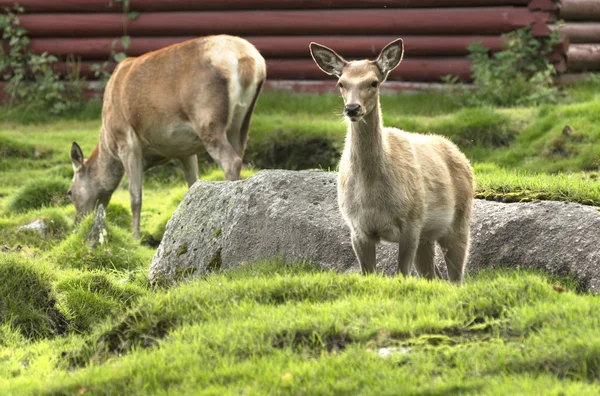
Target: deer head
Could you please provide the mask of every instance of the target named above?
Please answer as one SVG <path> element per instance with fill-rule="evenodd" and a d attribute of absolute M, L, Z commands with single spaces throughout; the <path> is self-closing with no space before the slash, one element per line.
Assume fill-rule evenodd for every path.
<path fill-rule="evenodd" d="M 102 189 L 98 180 L 96 180 L 94 170 L 89 162 L 84 161 L 84 156 L 82 150 L 76 142 L 73 141 L 70 153 L 71 161 L 73 166 L 74 174 L 72 184 L 67 193 L 70 199 L 73 203 L 76 209 L 76 220 L 79 220 L 94 210 L 98 204 L 102 203 L 106 207 L 111 197 L 112 193 L 108 193 Z"/>
<path fill-rule="evenodd" d="M 315 62 L 323 72 L 338 77 L 338 86 L 344 101 L 344 114 L 353 122 L 358 121 L 379 105 L 379 87 L 386 79 L 389 73 L 400 64 L 403 57 L 403 39 L 397 39 L 386 46 L 376 60 L 346 61 L 332 49 L 313 42 L 310 45 L 310 52 Z"/>

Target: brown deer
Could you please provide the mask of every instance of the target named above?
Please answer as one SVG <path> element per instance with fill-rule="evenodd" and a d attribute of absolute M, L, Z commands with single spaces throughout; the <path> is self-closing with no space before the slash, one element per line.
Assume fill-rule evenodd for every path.
<path fill-rule="evenodd" d="M 100 202 L 106 207 L 124 174 L 128 176 L 133 222 L 132 229 L 134 238 L 139 238 L 143 175 L 144 170 L 164 163 L 171 159 L 177 159 L 181 162 L 188 187 L 198 179 L 197 154 L 203 147 L 222 168 L 228 181 L 239 179 L 252 114 L 266 75 L 265 61 L 256 48 L 245 39 L 224 35 L 218 35 L 195 39 L 161 49 L 136 58 L 127 58 L 120 63 L 105 88 L 99 143 L 86 161 L 79 146 L 73 141 L 70 154 L 74 170 L 73 183 L 68 193 L 76 208 L 78 218 L 92 211 Z"/>
<path fill-rule="evenodd" d="M 383 127 L 379 97 L 379 88 L 390 72 L 400 64 L 403 56 L 403 40 L 397 39 L 385 47 L 376 60 L 346 61 L 333 50 L 315 43 L 309 44 L 313 59 L 324 72 L 339 78 L 338 85 L 344 101 L 344 113 L 348 122 L 348 127 L 345 146 L 339 166 L 338 185 L 338 201 L 341 212 L 351 232 L 351 243 L 364 274 L 376 272 L 376 244 L 382 242 L 399 243 L 398 271 L 407 276 L 414 262 L 420 275 L 429 279 L 439 276 L 434 263 L 435 245 L 436 240 L 445 251 L 445 259 L 450 280 L 461 283 L 468 255 L 473 192 L 473 173 L 468 160 L 453 143 L 441 136 L 416 134 Z"/>

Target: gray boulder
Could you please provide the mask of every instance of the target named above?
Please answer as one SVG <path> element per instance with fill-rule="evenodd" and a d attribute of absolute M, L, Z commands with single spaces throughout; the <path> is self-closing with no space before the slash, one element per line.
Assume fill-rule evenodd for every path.
<path fill-rule="evenodd" d="M 324 268 L 344 272 L 359 272 L 360 270 L 350 243 L 350 235 L 337 207 L 336 174 L 327 172 L 269 170 L 260 172 L 245 181 L 229 182 L 198 182 L 192 186 L 168 223 L 163 239 L 153 259 L 149 275 L 152 283 L 169 283 L 192 275 L 198 276 L 217 269 L 225 269 L 276 256 L 293 261 L 310 260 Z M 472 245 L 468 270 L 503 267 L 540 268 L 557 274 L 574 276 L 583 286 L 600 292 L 600 212 L 593 207 L 557 202 L 510 204 L 476 200 L 472 225 Z M 380 244 L 377 251 L 378 271 L 392 276 L 397 272 L 397 246 Z M 441 253 L 438 249 L 437 265 L 445 272 Z"/>

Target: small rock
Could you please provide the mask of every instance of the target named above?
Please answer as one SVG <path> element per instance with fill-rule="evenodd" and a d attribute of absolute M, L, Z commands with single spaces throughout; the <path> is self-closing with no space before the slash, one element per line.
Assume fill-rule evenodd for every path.
<path fill-rule="evenodd" d="M 90 248 L 94 249 L 99 245 L 103 245 L 107 242 L 108 238 L 108 233 L 105 222 L 106 214 L 104 208 L 101 203 L 97 208 L 93 226 L 90 232 L 88 239 Z"/>
<path fill-rule="evenodd" d="M 46 238 L 46 226 L 44 222 L 42 220 L 38 219 L 31 223 L 20 227 L 18 228 L 18 232 L 26 230 L 33 230 L 39 233 L 42 238 Z"/>
<path fill-rule="evenodd" d="M 401 355 L 406 354 L 412 349 L 409 347 L 383 347 L 385 348 L 380 348 L 377 352 L 377 354 L 381 357 L 389 357 L 395 355 Z"/>

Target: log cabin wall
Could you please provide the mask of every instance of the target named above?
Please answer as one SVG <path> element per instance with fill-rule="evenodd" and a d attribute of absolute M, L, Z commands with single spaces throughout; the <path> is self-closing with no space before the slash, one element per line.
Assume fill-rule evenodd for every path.
<path fill-rule="evenodd" d="M 557 8 L 552 0 L 222 0 L 215 1 L 195 0 L 130 0 L 129 12 L 140 13 L 133 21 L 123 13 L 122 3 L 114 0 L 19 0 L 26 12 L 20 16 L 22 26 L 30 32 L 32 51 L 57 55 L 61 61 L 55 68 L 66 72 L 66 57 L 72 54 L 81 59 L 81 73 L 89 79 L 94 79 L 90 65 L 108 60 L 113 41 L 126 34 L 132 38 L 127 55 L 135 56 L 198 36 L 224 33 L 242 36 L 253 43 L 267 60 L 268 82 L 273 85 L 312 90 L 328 89 L 333 82 L 314 65 L 307 47 L 312 40 L 331 47 L 348 59 L 375 57 L 385 44 L 398 37 L 404 38 L 405 54 L 403 64 L 390 75 L 391 87 L 416 87 L 423 83 L 440 83 L 440 78 L 451 73 L 467 83 L 471 77 L 467 46 L 478 40 L 493 51 L 502 49 L 502 34 L 528 25 L 537 36 L 548 35 L 557 16 Z M 15 0 L 0 0 L 0 7 L 11 7 Z M 555 60 L 558 66 L 562 59 L 559 53 Z"/>
<path fill-rule="evenodd" d="M 586 78 L 590 72 L 600 72 L 600 0 L 561 0 L 558 4 L 559 11 L 558 14 L 560 20 L 564 21 L 563 25 L 560 29 L 567 38 L 570 43 L 567 54 L 567 73 L 560 76 L 560 82 L 568 84 L 569 83 L 580 81 Z"/>

